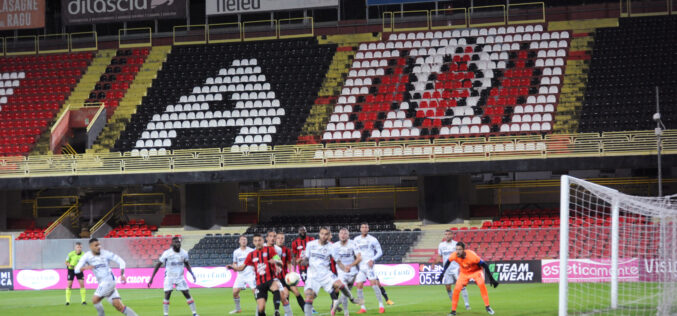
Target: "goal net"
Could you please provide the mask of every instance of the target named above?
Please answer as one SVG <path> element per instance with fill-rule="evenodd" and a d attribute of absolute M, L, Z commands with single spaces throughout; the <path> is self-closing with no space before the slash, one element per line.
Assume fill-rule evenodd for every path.
<path fill-rule="evenodd" d="M 677 315 L 677 201 L 668 197 L 644 197 L 627 195 L 610 188 L 568 176 L 562 176 L 561 195 L 560 260 L 544 260 L 544 282 L 547 274 L 559 282 L 559 315 Z"/>

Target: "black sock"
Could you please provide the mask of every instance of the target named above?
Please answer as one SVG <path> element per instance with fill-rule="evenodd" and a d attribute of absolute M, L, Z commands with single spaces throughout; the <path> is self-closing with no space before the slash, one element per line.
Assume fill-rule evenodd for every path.
<path fill-rule="evenodd" d="M 338 300 L 339 294 L 335 291 L 330 294 L 330 297 L 332 301 L 330 303 L 330 309 L 333 308 L 333 302 L 336 300 Z"/>
<path fill-rule="evenodd" d="M 302 310 L 303 310 L 305 305 L 305 301 L 302 296 L 302 295 L 298 294 L 300 295 L 296 296 L 297 301 Z"/>
<path fill-rule="evenodd" d="M 280 301 L 281 300 L 280 296 L 280 292 L 279 290 L 277 291 L 273 291 L 273 296 L 275 311 L 279 311 Z"/>
<path fill-rule="evenodd" d="M 385 299 L 387 301 L 389 300 L 388 296 L 384 287 L 382 286 L 380 286 L 380 290 L 382 294 L 382 295 Z"/>
<path fill-rule="evenodd" d="M 261 316 L 265 316 L 266 315 L 265 310 L 263 312 L 259 312 L 258 315 Z"/>

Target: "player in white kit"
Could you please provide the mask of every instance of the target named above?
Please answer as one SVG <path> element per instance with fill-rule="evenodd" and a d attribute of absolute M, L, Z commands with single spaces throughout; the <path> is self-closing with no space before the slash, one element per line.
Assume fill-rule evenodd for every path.
<path fill-rule="evenodd" d="M 361 255 L 356 248 L 353 240 L 350 241 L 348 229 L 344 227 L 339 230 L 339 242 L 333 244 L 334 246 L 334 255 L 337 265 L 338 278 L 347 286 L 349 290 L 353 288 L 352 287 L 358 272 L 357 266 L 361 261 Z M 343 305 L 344 315 L 349 315 L 348 306 L 348 298 L 343 294 L 338 302 Z"/>
<path fill-rule="evenodd" d="M 174 289 L 182 292 L 192 312 L 193 316 L 198 316 L 194 300 L 190 294 L 188 286 L 184 276 L 184 266 L 193 278 L 193 282 L 196 283 L 196 278 L 192 270 L 188 260 L 188 254 L 185 250 L 181 249 L 181 238 L 174 236 L 172 240 L 171 248 L 164 251 L 160 257 L 158 262 L 155 267 L 147 286 L 150 288 L 154 278 L 159 268 L 164 264 L 165 266 L 164 291 L 163 310 L 165 316 L 169 315 L 169 307 L 171 294 Z"/>
<path fill-rule="evenodd" d="M 444 241 L 440 242 L 438 249 L 438 257 L 436 263 L 443 262 L 454 252 L 456 251 L 456 247 L 457 241 L 452 239 L 452 230 L 445 230 L 444 235 Z M 453 295 L 451 284 L 455 284 L 458 278 L 460 266 L 455 262 L 451 262 L 450 265 L 445 272 L 442 282 L 445 286 L 449 297 L 451 300 Z M 464 286 L 461 292 L 467 311 L 470 309 L 468 294 L 467 290 Z"/>
<path fill-rule="evenodd" d="M 313 302 L 319 293 L 320 287 L 331 295 L 338 290 L 350 299 L 351 303 L 358 304 L 363 303 L 358 299 L 354 298 L 344 283 L 339 280 L 336 275 L 332 273 L 330 265 L 332 256 L 336 260 L 339 258 L 334 257 L 333 245 L 328 241 L 331 233 L 329 227 L 321 227 L 318 239 L 307 243 L 306 248 L 302 255 L 303 258 L 301 264 L 309 267 L 307 280 L 304 286 L 306 302 L 304 308 L 304 312 L 306 316 L 313 316 Z M 333 316 L 338 305 L 338 300 L 333 300 L 331 313 Z"/>
<path fill-rule="evenodd" d="M 381 246 L 378 240 L 373 236 L 368 234 L 369 230 L 369 225 L 365 222 L 360 225 L 361 235 L 355 237 L 353 240 L 357 249 L 360 253 L 362 259 L 358 266 L 359 272 L 356 278 L 356 285 L 358 298 L 363 299 L 364 297 L 363 291 L 364 281 L 369 280 L 379 303 L 379 313 L 385 313 L 382 295 L 380 288 L 380 283 L 375 273 L 374 268 L 375 263 L 383 254 Z M 358 314 L 366 313 L 366 306 L 362 304 L 361 308 L 358 312 Z"/>
<path fill-rule="evenodd" d="M 132 316 L 138 315 L 132 309 L 124 305 L 121 300 L 118 292 L 115 287 L 116 284 L 115 277 L 109 263 L 110 261 L 114 261 L 119 265 L 120 271 L 120 280 L 123 284 L 127 282 L 124 274 L 125 266 L 125 261 L 115 254 L 102 249 L 98 239 L 92 238 L 89 242 L 90 249 L 79 261 L 73 270 L 76 274 L 81 273 L 83 269 L 91 269 L 97 280 L 98 286 L 92 298 L 92 302 L 99 316 L 105 315 L 104 309 L 101 302 L 104 297 L 120 312 L 125 315 Z"/>
<path fill-rule="evenodd" d="M 235 281 L 233 288 L 233 297 L 235 305 L 235 309 L 229 314 L 241 313 L 240 295 L 240 291 L 246 289 L 247 286 L 251 289 L 255 299 L 256 299 L 256 282 L 254 272 L 254 268 L 248 265 L 243 271 L 239 272 Z M 239 266 L 243 265 L 248 254 L 255 250 L 247 246 L 247 236 L 241 235 L 239 239 L 239 248 L 235 249 L 233 253 L 233 264 Z"/>

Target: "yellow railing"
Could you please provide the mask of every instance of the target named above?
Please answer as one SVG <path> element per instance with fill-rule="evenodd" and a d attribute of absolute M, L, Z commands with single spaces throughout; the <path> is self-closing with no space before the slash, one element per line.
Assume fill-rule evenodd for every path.
<path fill-rule="evenodd" d="M 121 214 L 123 215 L 128 212 L 128 208 L 141 207 L 158 207 L 162 214 L 165 212 L 166 200 L 166 196 L 162 193 L 126 193 L 121 195 L 121 205 L 122 203 Z"/>
<path fill-rule="evenodd" d="M 78 212 L 78 206 L 77 204 L 72 206 L 63 214 L 48 227 L 45 230 L 45 235 L 47 235 L 50 233 L 68 217 L 74 212 Z"/>
<path fill-rule="evenodd" d="M 33 35 L 24 36 L 10 37 L 5 38 L 5 55 L 7 56 L 28 55 L 37 53 L 37 36 Z M 10 51 L 8 46 L 10 42 L 19 43 L 29 43 L 24 39 L 29 39 L 32 44 L 32 48 L 29 50 Z"/>
<path fill-rule="evenodd" d="M 237 42 L 242 41 L 242 22 L 229 22 L 229 23 L 207 24 L 207 39 L 209 43 L 218 43 Z M 237 39 L 231 34 L 235 34 L 235 32 L 219 32 L 216 30 L 223 29 L 230 29 L 236 26 L 237 32 Z M 232 36 L 224 38 L 220 38 L 216 35 L 220 33 L 231 35 Z"/>
<path fill-rule="evenodd" d="M 95 232 L 113 216 L 117 210 L 121 209 L 122 202 L 119 202 L 114 206 L 96 223 L 90 228 L 90 234 L 92 234 Z"/>
<path fill-rule="evenodd" d="M 268 151 L 252 152 L 234 152 L 229 148 L 193 149 L 175 150 L 161 156 L 144 154 L 135 157 L 128 153 L 101 153 L 70 156 L 22 156 L 0 157 L 0 178 L 12 178 L 87 175 L 135 174 L 160 172 L 168 173 L 230 170 L 276 169 L 361 165 L 378 165 L 404 163 L 426 163 L 566 158 L 652 155 L 656 153 L 656 140 L 653 129 L 645 131 L 572 134 L 561 134 L 459 138 L 429 139 L 375 142 L 296 145 L 279 145 Z M 677 130 L 666 130 L 662 139 L 663 153 L 668 154 L 677 154 Z"/>
<path fill-rule="evenodd" d="M 667 15 L 677 13 L 677 3 L 672 2 L 675 0 L 672 0 L 638 1 L 632 0 L 619 0 L 620 8 L 620 17 L 634 17 Z"/>
<path fill-rule="evenodd" d="M 249 41 L 266 40 L 277 39 L 279 35 L 277 32 L 279 23 L 278 20 L 256 20 L 254 21 L 245 21 L 242 27 L 243 41 Z M 255 25 L 259 25 L 259 29 L 263 25 L 263 30 L 251 30 L 254 34 L 247 36 L 247 26 L 250 26 L 250 29 L 256 27 Z M 271 35 L 270 32 L 276 33 Z M 263 34 L 257 34 L 261 32 Z"/>
<path fill-rule="evenodd" d="M 257 209 L 257 216 L 260 216 L 262 204 L 267 203 L 294 202 L 325 201 L 329 203 L 332 201 L 351 200 L 356 201 L 381 197 L 389 199 L 392 198 L 393 206 L 393 212 L 397 211 L 398 202 L 397 193 L 418 192 L 418 187 L 378 186 L 361 186 L 359 187 L 344 187 L 310 188 L 275 189 L 263 190 L 255 192 L 245 192 L 239 194 L 239 199 L 246 210 L 248 208 L 249 200 L 255 200 Z"/>
<path fill-rule="evenodd" d="M 121 48 L 148 47 L 152 46 L 152 27 L 141 27 L 139 28 L 123 28 L 118 30 L 118 47 Z M 130 42 L 123 43 L 123 40 Z M 127 34 L 131 32 L 132 34 Z"/>
<path fill-rule="evenodd" d="M 310 37 L 314 36 L 314 21 L 313 17 L 301 17 L 299 18 L 291 18 L 279 19 L 277 23 L 277 32 L 278 38 L 282 39 L 297 38 L 306 37 Z M 292 24 L 291 21 L 301 21 L 300 26 L 308 26 L 300 29 L 302 30 L 309 28 L 310 32 L 308 33 L 301 33 L 283 34 L 283 25 L 289 26 L 290 25 L 296 26 L 300 24 Z M 283 23 L 287 21 L 289 23 Z"/>
<path fill-rule="evenodd" d="M 187 45 L 202 44 L 206 44 L 208 39 L 208 30 L 205 24 L 199 25 L 179 25 L 173 27 L 173 41 L 174 45 Z M 180 33 L 184 33 L 185 35 L 178 34 L 179 38 L 186 37 L 186 40 L 177 40 L 177 29 Z"/>
<path fill-rule="evenodd" d="M 38 35 L 37 40 L 37 49 L 38 53 L 60 53 L 69 52 L 70 48 L 69 33 L 61 33 L 59 34 L 50 34 Z M 46 48 L 47 44 L 40 44 L 45 41 L 51 40 L 55 40 L 54 39 L 58 41 L 60 39 L 64 41 L 60 45 L 65 45 L 65 47 L 47 47 Z"/>
<path fill-rule="evenodd" d="M 105 108 L 104 104 L 102 103 L 100 103 L 97 111 L 90 121 L 86 128 L 86 132 L 89 132 L 90 130 L 94 125 L 94 124 Z M 87 104 L 84 105 L 87 106 Z"/>
<path fill-rule="evenodd" d="M 69 36 L 69 45 L 71 52 L 87 51 L 98 50 L 98 39 L 97 32 L 95 31 L 90 31 L 88 32 L 80 32 L 70 33 Z M 82 36 L 84 35 L 91 35 L 93 39 L 92 44 L 93 42 L 93 46 L 84 46 L 80 47 L 80 46 L 76 47 L 73 45 L 74 39 L 72 38 Z"/>
<path fill-rule="evenodd" d="M 33 210 L 33 215 L 35 218 L 39 217 L 39 211 L 46 209 L 69 209 L 76 205 L 76 208 L 79 204 L 79 200 L 78 196 L 47 196 L 43 197 L 36 197 Z M 53 205 L 49 204 L 47 205 L 41 204 L 41 201 L 48 201 L 51 200 L 56 200 L 57 202 L 60 200 L 68 200 L 70 203 L 63 205 Z"/>
<path fill-rule="evenodd" d="M 496 26 L 513 24 L 534 23 L 541 23 L 545 22 L 545 7 L 544 2 L 529 2 L 525 3 L 512 3 L 507 5 L 498 5 L 478 6 L 466 8 L 437 9 L 431 10 L 416 10 L 406 11 L 384 12 L 382 16 L 382 24 L 383 32 L 448 29 L 474 27 L 487 26 Z M 528 10 L 528 6 L 535 7 L 532 10 L 540 12 L 538 18 L 532 18 L 530 14 L 524 19 L 515 16 Z M 420 17 L 424 15 L 427 17 L 425 22 Z M 398 22 L 398 14 L 400 17 Z"/>

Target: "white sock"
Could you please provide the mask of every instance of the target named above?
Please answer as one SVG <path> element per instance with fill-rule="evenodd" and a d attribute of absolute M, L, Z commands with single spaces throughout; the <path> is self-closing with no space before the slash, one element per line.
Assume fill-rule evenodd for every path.
<path fill-rule="evenodd" d="M 348 308 L 349 310 L 348 301 L 348 297 L 344 295 L 342 295 L 340 301 L 342 302 L 344 311 L 344 315 L 349 315 L 349 313 Z"/>
<path fill-rule="evenodd" d="M 102 302 L 98 302 L 100 303 L 94 304 L 95 309 L 96 308 L 98 315 L 99 316 L 104 316 L 105 314 L 104 309 L 101 303 Z"/>
<path fill-rule="evenodd" d="M 283 310 L 284 308 L 285 314 L 287 316 L 292 316 L 293 314 L 293 312 L 291 308 L 291 304 L 286 304 L 288 305 L 283 305 Z"/>
<path fill-rule="evenodd" d="M 167 300 L 163 300 L 163 309 L 164 315 L 168 315 L 169 313 L 169 306 L 170 302 Z"/>
<path fill-rule="evenodd" d="M 191 310 L 193 314 L 196 314 L 196 306 L 194 300 L 191 296 L 191 298 L 187 299 L 187 303 Z"/>
<path fill-rule="evenodd" d="M 465 306 L 469 306 L 469 298 L 468 293 L 466 287 L 465 287 L 461 290 L 461 294 L 463 298 L 465 305 Z"/>
<path fill-rule="evenodd" d="M 304 306 L 304 312 L 305 316 L 311 316 L 313 315 L 312 311 L 313 311 L 312 303 L 306 302 Z"/>
<path fill-rule="evenodd" d="M 123 310 L 123 312 L 122 313 L 127 316 L 138 316 L 130 307 L 126 306 Z"/>
<path fill-rule="evenodd" d="M 357 291 L 357 295 L 360 300 L 364 300 L 364 295 L 363 290 L 362 288 L 358 288 Z M 362 306 L 361 304 L 361 309 L 365 309 L 366 311 L 366 308 L 364 304 Z"/>
<path fill-rule="evenodd" d="M 377 299 L 379 303 L 379 307 L 381 308 L 384 307 L 383 302 L 382 294 L 380 290 L 379 286 L 373 285 L 372 287 L 375 293 Z"/>
<path fill-rule="evenodd" d="M 453 291 L 449 290 L 450 291 L 447 291 L 449 299 L 452 300 L 453 300 Z"/>
<path fill-rule="evenodd" d="M 234 298 L 235 308 L 235 310 L 241 310 L 240 302 L 240 298 Z"/>

